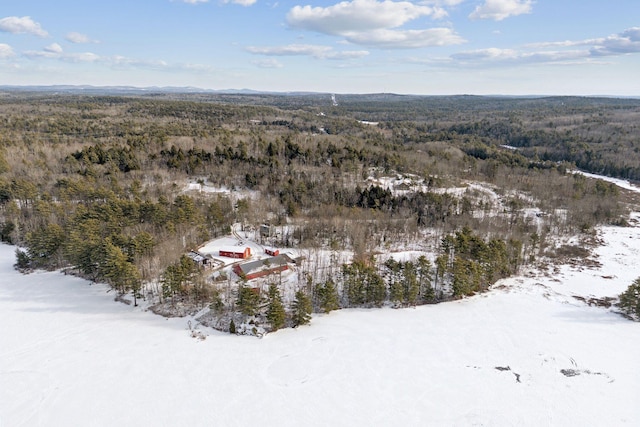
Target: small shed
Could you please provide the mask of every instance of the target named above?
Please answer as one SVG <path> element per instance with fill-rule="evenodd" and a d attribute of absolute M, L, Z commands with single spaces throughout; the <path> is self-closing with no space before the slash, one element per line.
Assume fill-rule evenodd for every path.
<path fill-rule="evenodd" d="M 198 265 L 205 268 L 212 268 L 213 266 L 213 261 L 210 255 L 205 255 L 197 251 L 191 251 L 186 255 L 190 258 Z"/>
<path fill-rule="evenodd" d="M 251 251 L 249 247 L 245 246 L 235 246 L 231 247 L 219 248 L 219 256 L 224 257 L 243 259 L 248 259 L 251 255 Z"/>
<path fill-rule="evenodd" d="M 279 249 L 271 247 L 265 247 L 265 250 L 264 250 L 267 255 L 274 256 L 274 257 L 279 255 L 280 253 Z"/>

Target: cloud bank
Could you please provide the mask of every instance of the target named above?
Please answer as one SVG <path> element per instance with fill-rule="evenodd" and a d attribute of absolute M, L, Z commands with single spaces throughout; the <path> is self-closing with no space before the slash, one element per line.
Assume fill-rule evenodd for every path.
<path fill-rule="evenodd" d="M 441 2 L 430 2 L 423 4 L 417 4 L 405 1 L 377 0 L 352 0 L 338 3 L 328 7 L 296 6 L 289 11 L 286 18 L 287 23 L 291 28 L 315 32 L 323 34 L 342 37 L 350 43 L 385 49 L 440 46 L 463 43 L 464 39 L 449 28 L 405 29 L 400 28 L 411 21 L 424 17 L 439 19 L 448 14 L 438 6 Z M 457 4 L 458 0 L 452 0 L 446 4 Z"/>
<path fill-rule="evenodd" d="M 260 47 L 252 46 L 245 48 L 249 53 L 270 56 L 307 56 L 319 59 L 332 59 L 336 60 L 355 59 L 363 57 L 370 53 L 366 51 L 335 51 L 332 47 L 319 45 L 291 44 L 292 45 L 269 47 Z"/>
<path fill-rule="evenodd" d="M 43 29 L 40 24 L 34 21 L 29 16 L 19 17 L 14 16 L 10 17 L 7 17 L 0 19 L 0 31 L 15 34 L 29 34 L 41 37 L 48 37 L 48 32 Z"/>
<path fill-rule="evenodd" d="M 455 63 L 472 65 L 487 64 L 516 64 L 549 63 L 578 63 L 586 60 L 591 61 L 606 57 L 612 57 L 640 53 L 640 27 L 632 27 L 620 33 L 601 38 L 570 41 L 550 42 L 530 44 L 519 50 L 513 49 L 488 48 L 462 52 L 450 56 Z"/>

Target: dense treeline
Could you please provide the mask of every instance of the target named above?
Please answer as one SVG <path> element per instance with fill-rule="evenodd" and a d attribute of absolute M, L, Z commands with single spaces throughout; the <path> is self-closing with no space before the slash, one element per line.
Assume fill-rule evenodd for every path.
<path fill-rule="evenodd" d="M 217 100 L 200 94 L 186 100 L 117 97 L 53 96 L 0 98 L 0 240 L 23 246 L 18 259 L 20 268 L 69 268 L 90 279 L 107 281 L 121 292 L 139 292 L 142 283 L 159 283 L 158 296 L 171 300 L 194 299 L 217 301 L 216 292 L 211 292 L 181 259 L 182 253 L 226 232 L 234 222 L 255 225 L 265 222 L 290 225 L 277 244 L 354 251 L 354 263 L 336 267 L 336 277 L 314 278 L 306 294 L 315 309 L 325 311 L 341 306 L 374 306 L 389 301 L 398 306 L 432 302 L 481 291 L 498 278 L 511 274 L 529 257 L 533 240 L 541 252 L 552 236 L 586 230 L 601 222 L 618 222 L 623 209 L 615 186 L 566 173 L 574 165 L 556 160 L 576 161 L 583 156 L 611 163 L 605 139 L 592 149 L 588 139 L 619 125 L 622 147 L 617 153 L 627 158 L 618 167 L 636 168 L 634 150 L 636 102 L 579 100 L 501 100 L 469 97 L 437 98 L 378 96 L 345 98 L 334 108 L 320 95 L 304 97 L 224 96 Z M 421 260 L 378 265 L 369 257 L 382 247 L 400 247 L 408 241 L 422 241 L 423 248 L 443 250 L 434 271 Z M 204 185 L 216 191 L 188 191 L 187 183 Z M 401 177 L 410 181 L 392 189 L 388 177 Z M 531 220 L 532 209 L 545 217 L 542 222 Z M 505 149 L 500 145 L 519 145 L 521 150 Z M 440 248 L 444 236 L 450 236 L 446 248 Z"/>

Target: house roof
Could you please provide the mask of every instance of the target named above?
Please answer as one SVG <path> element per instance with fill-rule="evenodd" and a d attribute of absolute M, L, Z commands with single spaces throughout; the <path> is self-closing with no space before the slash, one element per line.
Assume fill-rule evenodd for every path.
<path fill-rule="evenodd" d="M 238 266 L 244 275 L 248 274 L 265 269 L 269 269 L 283 266 L 288 264 L 291 260 L 288 256 L 284 255 L 279 255 L 274 257 L 238 264 Z"/>
<path fill-rule="evenodd" d="M 186 255 L 188 256 L 196 262 L 200 263 L 204 262 L 205 259 L 211 259 L 211 257 L 206 255 L 204 255 L 196 251 L 191 251 Z"/>
<path fill-rule="evenodd" d="M 224 246 L 226 247 L 221 247 L 217 250 L 220 252 L 240 253 L 244 253 L 249 247 L 245 246 Z"/>

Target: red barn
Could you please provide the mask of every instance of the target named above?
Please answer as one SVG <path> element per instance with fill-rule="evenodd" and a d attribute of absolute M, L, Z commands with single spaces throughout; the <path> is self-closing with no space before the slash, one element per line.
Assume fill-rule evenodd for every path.
<path fill-rule="evenodd" d="M 228 247 L 219 249 L 219 256 L 234 258 L 245 259 L 251 257 L 251 251 L 249 247 L 244 247 L 239 246 L 235 247 Z"/>
<path fill-rule="evenodd" d="M 271 247 L 265 247 L 265 252 L 267 255 L 274 256 L 274 257 L 279 255 L 280 254 L 279 249 Z"/>

